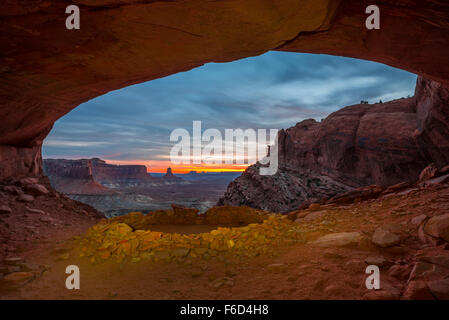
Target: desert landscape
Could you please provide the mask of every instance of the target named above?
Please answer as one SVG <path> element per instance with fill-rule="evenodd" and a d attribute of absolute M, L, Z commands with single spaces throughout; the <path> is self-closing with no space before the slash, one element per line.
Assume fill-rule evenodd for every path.
<path fill-rule="evenodd" d="M 143 165 L 109 165 L 102 159 L 92 159 L 75 160 L 53 159 L 44 159 L 43 163 L 44 173 L 49 177 L 52 187 L 58 191 L 67 195 L 72 199 L 90 205 L 102 213 L 106 217 L 112 217 L 135 211 L 142 211 L 146 212 L 161 209 L 170 209 L 172 204 L 195 208 L 202 212 L 213 206 L 223 194 L 229 182 L 241 174 L 236 172 L 218 173 L 200 173 L 192 172 L 185 174 L 179 174 L 175 176 L 169 167 L 164 175 L 154 176 L 147 172 L 147 168 Z"/>
<path fill-rule="evenodd" d="M 81 8 L 81 30 L 64 29 L 66 1 L 20 1 L 0 3 L 2 52 L 0 102 L 0 300 L 320 300 L 449 300 L 449 63 L 449 5 L 444 1 L 380 1 L 381 29 L 366 29 L 366 4 L 362 1 L 190 1 L 72 1 Z M 236 165 L 176 167 L 167 160 L 169 129 L 179 128 L 201 116 L 216 120 L 217 127 L 255 125 L 280 129 L 268 155 L 277 147 L 277 171 L 271 175 L 261 175 L 262 161 L 249 162 L 243 171 Z M 308 69 L 300 69 L 310 77 L 297 80 L 296 61 L 309 62 L 309 54 L 297 59 L 270 55 L 273 68 L 261 62 L 256 69 L 268 82 L 257 82 L 259 73 L 242 65 L 212 75 L 240 84 L 255 83 L 254 87 L 226 87 L 205 77 L 202 86 L 193 81 L 201 77 L 196 73 L 182 82 L 167 75 L 181 76 L 189 70 L 213 63 L 223 63 L 279 51 L 292 53 L 322 54 L 370 60 L 413 73 L 416 83 L 410 96 L 398 89 L 405 76 L 347 60 L 342 70 L 327 56 Z M 67 283 L 67 266 L 75 266 L 81 273 L 81 288 Z M 380 286 L 369 287 L 367 266 L 379 269 Z M 160 105 L 146 108 L 148 97 L 140 94 L 145 88 Z M 317 77 L 326 84 L 314 91 L 306 84 Z M 234 71 L 249 75 L 250 81 L 234 78 Z M 284 70 L 278 65 L 283 59 L 290 62 Z M 140 112 L 150 112 L 150 117 L 142 121 Z M 130 86 L 127 94 L 113 91 Z M 114 122 L 100 120 L 114 114 Z M 374 75 L 358 74 L 364 68 Z M 202 90 L 189 95 L 192 87 Z M 170 100 L 180 103 L 171 109 Z M 298 103 L 308 101 L 310 109 Z M 357 104 L 341 104 L 356 99 Z"/>

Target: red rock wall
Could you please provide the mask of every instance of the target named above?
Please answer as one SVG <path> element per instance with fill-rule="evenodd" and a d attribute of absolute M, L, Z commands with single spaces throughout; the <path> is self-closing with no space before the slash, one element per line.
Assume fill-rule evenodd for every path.
<path fill-rule="evenodd" d="M 423 75 L 445 85 L 449 84 L 449 45 L 449 2 L 441 0 L 387 0 L 377 1 L 381 9 L 381 31 L 367 31 L 364 27 L 366 16 L 365 7 L 372 2 L 356 0 L 274 0 L 194 1 L 76 0 L 70 2 L 81 7 L 81 30 L 65 30 L 65 8 L 68 3 L 62 0 L 48 1 L 39 0 L 31 1 L 8 0 L 0 3 L 0 42 L 2 46 L 0 53 L 0 142 L 2 146 L 0 179 L 39 173 L 34 167 L 40 160 L 40 151 L 28 149 L 41 144 L 55 121 L 81 103 L 112 90 L 193 68 L 208 62 L 224 62 L 261 54 L 269 50 L 323 53 L 355 57 L 382 62 Z"/>
<path fill-rule="evenodd" d="M 144 181 L 151 178 L 147 172 L 147 168 L 143 165 L 113 165 L 107 164 L 95 163 L 93 167 L 93 175 L 97 181 L 114 181 L 122 179 L 135 179 Z"/>
<path fill-rule="evenodd" d="M 449 163 L 449 91 L 447 88 L 436 82 L 427 81 L 423 79 L 418 79 L 416 90 L 417 108 L 417 117 L 418 125 L 415 134 L 415 138 L 418 144 L 423 157 L 429 163 L 434 162 L 439 167 Z"/>
<path fill-rule="evenodd" d="M 350 106 L 333 113 L 320 123 L 313 120 L 305 120 L 286 130 L 281 130 L 278 138 L 279 154 L 279 170 L 275 176 L 259 176 L 258 165 L 250 166 L 242 176 L 232 182 L 223 198 L 219 201 L 219 205 L 247 205 L 276 212 L 287 212 L 295 209 L 305 201 L 316 201 L 339 194 L 352 188 L 374 184 L 386 186 L 402 182 L 415 182 L 424 168 L 430 163 L 434 163 L 441 168 L 449 163 L 449 124 L 448 119 L 449 89 L 435 82 L 418 78 L 415 97 L 379 104 Z"/>
<path fill-rule="evenodd" d="M 25 177 L 39 177 L 42 173 L 42 167 L 41 146 L 39 145 L 32 147 L 27 147 L 5 146 L 0 145 L 0 179 L 8 179 L 13 177 L 19 179 Z"/>
<path fill-rule="evenodd" d="M 44 165 L 45 173 L 50 176 L 55 177 L 60 177 L 74 179 L 83 179 L 92 178 L 98 182 L 109 181 L 117 181 L 123 179 L 135 179 L 144 181 L 151 178 L 147 171 L 146 166 L 142 165 L 116 165 L 108 164 L 103 160 L 95 158 L 93 159 L 67 160 L 63 159 L 44 159 Z"/>

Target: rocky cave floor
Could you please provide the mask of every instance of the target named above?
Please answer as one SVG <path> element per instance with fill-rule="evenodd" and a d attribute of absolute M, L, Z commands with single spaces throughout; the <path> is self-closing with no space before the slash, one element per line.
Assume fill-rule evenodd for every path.
<path fill-rule="evenodd" d="M 250 258 L 217 256 L 209 259 L 195 259 L 179 262 L 156 262 L 118 263 L 111 261 L 93 265 L 86 259 L 69 254 L 74 250 L 72 237 L 81 235 L 101 217 L 90 207 L 74 201 L 52 190 L 46 182 L 27 179 L 8 185 L 3 185 L 0 192 L 0 298 L 5 299 L 449 299 L 449 181 L 448 176 L 411 186 L 404 185 L 381 192 L 376 191 L 371 199 L 352 198 L 329 204 L 312 204 L 308 208 L 291 213 L 289 217 L 301 226 L 306 241 L 279 248 L 272 254 Z M 72 263 L 80 267 L 81 290 L 65 289 L 66 267 Z M 374 264 L 380 267 L 380 290 L 368 290 L 365 285 L 367 264 Z"/>

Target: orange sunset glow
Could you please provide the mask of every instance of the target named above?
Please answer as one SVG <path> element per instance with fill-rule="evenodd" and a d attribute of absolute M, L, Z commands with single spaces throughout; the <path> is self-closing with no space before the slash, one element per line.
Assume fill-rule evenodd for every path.
<path fill-rule="evenodd" d="M 246 164 L 196 164 L 186 165 L 188 164 L 175 165 L 169 161 L 161 161 L 129 160 L 121 160 L 105 159 L 108 164 L 123 165 L 145 165 L 147 168 L 147 172 L 152 173 L 165 173 L 168 167 L 172 168 L 173 173 L 180 173 L 178 174 L 189 173 L 190 171 L 203 172 L 242 172 L 250 165 Z"/>

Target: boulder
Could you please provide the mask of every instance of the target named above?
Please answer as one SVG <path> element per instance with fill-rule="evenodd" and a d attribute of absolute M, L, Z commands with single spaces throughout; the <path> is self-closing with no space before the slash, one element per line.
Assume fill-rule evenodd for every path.
<path fill-rule="evenodd" d="M 425 255 L 418 257 L 419 262 L 420 261 L 438 265 L 442 266 L 449 269 L 449 255 L 447 254 L 444 255 L 440 253 L 433 255 Z"/>
<path fill-rule="evenodd" d="M 434 280 L 443 278 L 449 275 L 449 269 L 447 269 L 438 265 L 424 262 L 416 262 L 410 274 L 409 281 L 420 280 Z"/>
<path fill-rule="evenodd" d="M 406 289 L 402 297 L 403 299 L 412 300 L 433 300 L 435 299 L 433 295 L 431 293 L 425 281 L 410 281 L 408 284 Z"/>
<path fill-rule="evenodd" d="M 21 263 L 25 260 L 23 258 L 19 257 L 8 257 L 3 260 L 3 262 L 9 265 L 15 265 L 19 263 Z"/>
<path fill-rule="evenodd" d="M 372 237 L 372 242 L 376 245 L 383 248 L 391 247 L 399 244 L 401 240 L 399 236 L 390 231 L 383 227 L 378 227 L 375 231 Z"/>
<path fill-rule="evenodd" d="M 9 185 L 11 186 L 7 186 L 3 187 L 3 190 L 14 195 L 20 195 L 24 193 L 20 187 Z"/>
<path fill-rule="evenodd" d="M 427 216 L 422 214 L 417 216 L 416 216 L 411 219 L 410 223 L 414 225 L 419 225 L 428 218 L 427 217 Z"/>
<path fill-rule="evenodd" d="M 449 165 L 447 165 L 443 167 L 439 170 L 439 174 L 444 175 L 449 174 Z"/>
<path fill-rule="evenodd" d="M 310 243 L 310 245 L 320 247 L 330 247 L 351 246 L 358 245 L 362 240 L 363 238 L 361 234 L 357 232 L 344 232 L 342 233 L 335 233 L 326 235 Z"/>
<path fill-rule="evenodd" d="M 424 227 L 424 232 L 429 235 L 435 237 L 440 238 L 444 240 L 449 242 L 449 214 L 445 214 L 443 215 L 435 216 L 431 218 L 427 222 Z"/>
<path fill-rule="evenodd" d="M 362 187 L 352 190 L 340 195 L 334 197 L 327 201 L 327 203 L 332 204 L 350 204 L 359 201 L 371 199 L 376 198 L 385 190 L 377 185 L 369 185 L 371 186 Z"/>
<path fill-rule="evenodd" d="M 35 200 L 33 196 L 31 195 L 26 194 L 22 194 L 17 197 L 17 201 L 21 202 L 30 203 L 28 202 L 33 202 Z"/>
<path fill-rule="evenodd" d="M 31 184 L 24 187 L 24 190 L 30 194 L 36 196 L 43 195 L 47 195 L 49 192 L 46 187 L 40 184 Z"/>
<path fill-rule="evenodd" d="M 382 194 L 386 194 L 395 193 L 411 187 L 414 185 L 410 182 L 402 182 L 391 186 L 390 186 L 383 191 Z"/>
<path fill-rule="evenodd" d="M 383 267 L 386 266 L 388 261 L 382 256 L 370 256 L 372 257 L 368 257 L 365 259 L 365 263 L 368 265 L 375 265 L 379 267 Z"/>
<path fill-rule="evenodd" d="M 392 266 L 391 266 L 388 271 L 387 274 L 392 277 L 396 278 L 402 281 L 406 281 L 409 277 L 411 269 L 412 268 L 408 265 L 400 265 L 396 264 Z"/>
<path fill-rule="evenodd" d="M 380 281 L 380 289 L 378 290 L 369 290 L 369 292 L 364 295 L 363 298 L 367 300 L 396 300 L 400 299 L 401 293 L 399 289 L 384 281 Z"/>
<path fill-rule="evenodd" d="M 322 218 L 326 215 L 327 211 L 316 211 L 318 212 L 313 212 L 306 215 L 302 218 L 299 218 L 294 221 L 298 222 L 309 222 Z"/>
<path fill-rule="evenodd" d="M 28 211 L 27 212 L 35 214 L 46 215 L 46 212 L 42 211 L 44 210 L 35 209 L 27 207 L 24 208 Z"/>
<path fill-rule="evenodd" d="M 281 263 L 277 263 L 275 264 L 271 264 L 267 266 L 267 270 L 270 272 L 275 273 L 282 273 L 286 271 L 287 266 Z"/>
<path fill-rule="evenodd" d="M 447 109 L 449 98 L 449 89 L 433 82 L 418 77 L 415 98 L 394 100 L 386 103 L 371 105 L 362 104 L 346 107 L 335 112 L 319 123 L 311 119 L 305 120 L 288 129 L 279 131 L 278 137 L 279 169 L 274 176 L 261 176 L 259 172 L 260 164 L 249 166 L 244 173 L 230 184 L 224 196 L 219 200 L 218 204 L 245 205 L 281 213 L 295 210 L 303 203 L 311 203 L 329 196 L 327 203 L 346 204 L 378 197 L 389 186 L 393 187 L 386 193 L 396 192 L 416 182 L 420 176 L 424 179 L 433 176 L 436 167 L 449 163 L 449 119 Z M 423 171 L 431 162 L 436 164 Z"/>
<path fill-rule="evenodd" d="M 423 169 L 419 176 L 419 180 L 420 182 L 425 181 L 431 179 L 435 177 L 438 171 L 438 170 L 437 166 L 433 163 Z"/>
<path fill-rule="evenodd" d="M 33 273 L 29 272 L 12 272 L 14 273 L 10 273 L 3 277 L 2 281 L 6 283 L 6 285 L 16 287 L 14 286 L 19 286 L 33 279 L 34 277 Z"/>
<path fill-rule="evenodd" d="M 38 178 L 26 177 L 28 178 L 24 178 L 20 180 L 19 181 L 19 185 L 23 187 L 24 187 L 28 185 L 34 184 L 38 184 L 39 181 Z"/>
<path fill-rule="evenodd" d="M 441 300 L 449 300 L 449 278 L 446 279 L 431 281 L 427 283 L 428 286 L 433 295 L 437 298 Z"/>
<path fill-rule="evenodd" d="M 9 207 L 5 205 L 0 205 L 0 214 L 10 214 L 12 211 L 13 210 Z"/>
<path fill-rule="evenodd" d="M 178 224 L 195 224 L 197 220 L 199 210 L 194 208 L 188 208 L 173 204 L 171 204 L 174 213 L 173 222 L 173 223 Z"/>

